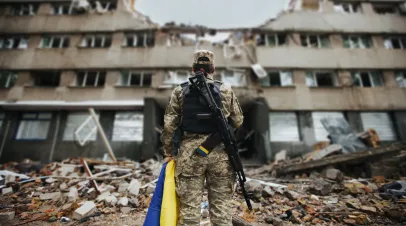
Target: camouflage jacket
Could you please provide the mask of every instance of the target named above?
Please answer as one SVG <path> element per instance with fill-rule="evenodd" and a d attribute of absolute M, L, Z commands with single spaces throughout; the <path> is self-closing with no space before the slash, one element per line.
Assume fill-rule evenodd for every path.
<path fill-rule="evenodd" d="M 182 95 L 182 86 L 177 86 L 173 91 L 171 95 L 170 101 L 166 109 L 164 117 L 164 128 L 162 133 L 161 140 L 163 144 L 164 154 L 166 156 L 170 155 L 172 151 L 172 137 L 174 132 L 181 123 L 182 117 L 182 108 L 183 104 Z M 239 103 L 235 95 L 230 86 L 222 84 L 220 90 L 222 101 L 223 108 L 222 109 L 224 114 L 226 118 L 230 118 L 233 127 L 238 128 L 242 125 L 243 121 L 243 114 Z M 182 139 L 182 141 L 192 140 L 196 143 L 201 143 L 209 136 L 204 134 L 196 134 L 188 132 L 184 132 Z M 214 82 L 212 75 L 207 75 L 207 82 Z"/>

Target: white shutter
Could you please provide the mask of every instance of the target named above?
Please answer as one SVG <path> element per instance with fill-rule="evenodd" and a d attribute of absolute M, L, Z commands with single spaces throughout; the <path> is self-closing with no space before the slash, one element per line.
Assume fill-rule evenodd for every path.
<path fill-rule="evenodd" d="M 279 142 L 290 141 L 300 141 L 298 126 L 298 123 L 296 113 L 292 112 L 271 112 L 270 115 L 270 140 L 273 141 Z"/>
<path fill-rule="evenodd" d="M 116 113 L 115 117 L 112 140 L 115 141 L 142 141 L 143 139 L 143 120 L 144 118 L 142 113 L 124 112 L 118 112 L 120 113 Z"/>
<path fill-rule="evenodd" d="M 380 139 L 381 140 L 386 141 L 390 141 L 397 140 L 397 137 L 394 129 L 393 124 L 388 113 L 382 112 L 367 112 L 369 113 L 364 112 L 366 113 L 361 113 L 361 119 L 363 127 L 364 130 L 373 129 L 377 132 Z"/>
<path fill-rule="evenodd" d="M 328 141 L 328 133 L 324 127 L 321 122 L 321 119 L 327 117 L 340 118 L 344 118 L 344 114 L 341 112 L 313 112 L 312 115 L 313 125 L 316 141 Z"/>

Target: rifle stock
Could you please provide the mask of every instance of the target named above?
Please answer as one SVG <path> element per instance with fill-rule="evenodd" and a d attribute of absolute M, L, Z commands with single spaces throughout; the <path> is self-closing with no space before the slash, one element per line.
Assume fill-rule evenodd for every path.
<path fill-rule="evenodd" d="M 242 163 L 236 145 L 235 139 L 230 130 L 227 119 L 226 119 L 222 110 L 217 106 L 215 101 L 211 93 L 203 73 L 203 72 L 198 71 L 194 77 L 189 78 L 189 80 L 203 98 L 206 103 L 210 109 L 213 117 L 216 122 L 217 128 L 220 135 L 225 146 L 226 151 L 229 158 L 230 163 L 233 169 L 237 176 L 246 203 L 249 210 L 253 210 L 247 193 L 244 186 L 246 179 L 243 169 Z"/>

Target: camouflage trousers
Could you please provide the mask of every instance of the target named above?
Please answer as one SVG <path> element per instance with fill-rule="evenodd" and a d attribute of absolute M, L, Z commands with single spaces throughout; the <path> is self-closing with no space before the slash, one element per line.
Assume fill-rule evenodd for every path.
<path fill-rule="evenodd" d="M 180 209 L 178 226 L 196 226 L 200 225 L 201 207 L 205 179 L 207 184 L 209 206 L 210 220 L 213 226 L 231 226 L 233 210 L 232 200 L 235 183 L 235 177 L 223 145 L 219 145 L 206 157 L 201 156 L 194 151 L 196 147 L 196 142 L 189 142 L 185 141 L 181 146 L 179 154 L 175 159 L 176 163 L 175 174 L 176 186 L 176 190 L 179 200 L 179 205 Z"/>

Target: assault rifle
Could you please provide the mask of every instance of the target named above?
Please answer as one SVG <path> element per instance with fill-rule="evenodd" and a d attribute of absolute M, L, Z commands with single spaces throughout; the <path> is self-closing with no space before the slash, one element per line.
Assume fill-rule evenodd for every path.
<path fill-rule="evenodd" d="M 247 204 L 248 209 L 252 211 L 252 207 L 248 196 L 245 189 L 244 184 L 246 182 L 246 178 L 244 173 L 243 168 L 234 137 L 230 130 L 227 119 L 226 119 L 222 110 L 217 106 L 215 101 L 209 88 L 203 71 L 197 71 L 194 77 L 188 78 L 194 88 L 196 89 L 204 100 L 207 105 L 210 109 L 211 113 L 211 117 L 215 122 L 219 134 L 225 146 L 226 151 L 228 155 L 230 163 L 238 178 L 239 183 L 245 200 Z"/>

